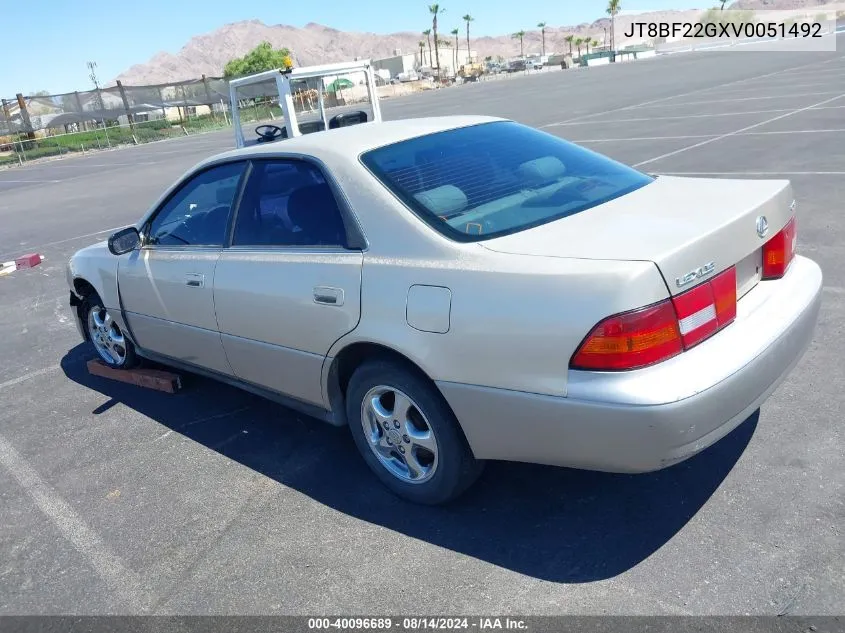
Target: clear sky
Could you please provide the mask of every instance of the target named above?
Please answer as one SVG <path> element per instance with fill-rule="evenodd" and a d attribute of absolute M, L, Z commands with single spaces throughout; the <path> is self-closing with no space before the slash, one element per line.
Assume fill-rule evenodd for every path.
<path fill-rule="evenodd" d="M 145 0 L 141 2 L 104 2 L 100 0 L 42 0 L 33 2 L 0 0 L 0 97 L 11 98 L 19 91 L 26 95 L 43 89 L 54 93 L 91 88 L 86 61 L 97 61 L 101 83 L 109 81 L 133 64 L 145 62 L 159 51 L 177 52 L 192 36 L 210 32 L 227 23 L 256 18 L 268 24 L 285 24 L 300 27 L 312 21 L 342 30 L 383 33 L 422 30 L 430 25 L 427 0 L 315 0 L 287 2 L 283 0 Z M 538 22 L 544 21 L 553 27 L 593 21 L 605 14 L 607 0 L 443 0 L 448 26 L 460 24 L 460 16 L 469 13 L 476 17 L 471 30 L 478 35 L 499 35 L 521 29 L 533 29 Z M 656 10 L 698 8 L 715 4 L 715 0 L 621 0 L 622 10 Z"/>

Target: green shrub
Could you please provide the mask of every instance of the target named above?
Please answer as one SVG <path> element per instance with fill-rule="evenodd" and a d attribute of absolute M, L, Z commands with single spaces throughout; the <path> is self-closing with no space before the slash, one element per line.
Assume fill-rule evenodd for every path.
<path fill-rule="evenodd" d="M 134 123 L 135 139 L 129 126 L 115 127 L 106 122 L 107 127 L 82 132 L 43 137 L 32 140 L 25 137 L 15 138 L 13 143 L 14 153 L 0 157 L 0 166 L 19 164 L 18 153 L 24 161 L 56 156 L 117 146 L 134 144 L 136 139 L 138 143 L 146 143 L 184 136 L 185 132 L 181 126 L 165 119 Z M 221 115 L 216 116 L 211 114 L 187 119 L 184 124 L 185 130 L 198 133 L 226 127 L 226 119 Z"/>

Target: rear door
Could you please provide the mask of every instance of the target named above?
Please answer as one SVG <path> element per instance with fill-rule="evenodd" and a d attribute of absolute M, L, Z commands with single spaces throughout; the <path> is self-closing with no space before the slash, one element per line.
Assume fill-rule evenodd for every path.
<path fill-rule="evenodd" d="M 143 229 L 142 248 L 120 259 L 118 276 L 121 298 L 128 323 L 141 348 L 185 362 L 226 374 L 232 373 L 225 357 L 215 317 L 213 290 L 215 270 L 226 236 L 231 210 L 247 164 L 243 160 L 213 167 L 191 176 L 160 206 Z"/>
<path fill-rule="evenodd" d="M 224 350 L 237 378 L 322 407 L 321 375 L 324 358 L 335 341 L 356 327 L 360 316 L 360 291 L 363 256 L 357 226 L 340 201 L 339 191 L 328 179 L 320 166 L 306 160 L 274 159 L 253 162 L 235 220 L 229 248 L 224 249 L 216 268 L 214 283 L 214 302 Z"/>

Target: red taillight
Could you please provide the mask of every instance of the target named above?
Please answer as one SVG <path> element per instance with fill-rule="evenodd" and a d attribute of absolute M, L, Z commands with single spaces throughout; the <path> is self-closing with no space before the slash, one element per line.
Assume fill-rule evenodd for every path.
<path fill-rule="evenodd" d="M 685 347 L 691 347 L 716 332 L 717 326 L 715 303 L 712 290 L 709 283 L 703 283 L 696 287 L 675 297 L 673 301 L 678 318 L 679 327 L 683 341 Z"/>
<path fill-rule="evenodd" d="M 639 368 L 659 362 L 680 353 L 683 349 L 675 312 L 670 300 L 667 300 L 651 306 L 609 317 L 596 326 L 573 357 L 570 366 L 576 369 L 599 370 L 619 370 Z"/>
<path fill-rule="evenodd" d="M 685 349 L 689 349 L 709 337 L 717 331 L 734 320 L 736 313 L 736 268 L 731 267 L 708 282 L 703 283 L 688 291 L 676 296 L 673 300 Z"/>
<path fill-rule="evenodd" d="M 763 264 L 762 279 L 765 280 L 782 278 L 794 258 L 797 238 L 797 228 L 795 216 L 789 220 L 782 230 L 770 239 L 763 247 Z"/>
<path fill-rule="evenodd" d="M 637 369 L 664 361 L 701 342 L 732 322 L 736 317 L 736 269 L 731 267 L 707 282 L 702 283 L 688 291 L 654 305 L 609 317 L 596 326 L 574 354 L 570 363 L 570 368 L 597 371 L 613 371 Z"/>
<path fill-rule="evenodd" d="M 737 297 L 736 293 L 737 285 L 736 269 L 733 267 L 718 275 L 710 281 L 710 285 L 713 291 L 716 309 L 716 313 L 719 329 L 727 325 L 735 320 L 737 313 Z"/>

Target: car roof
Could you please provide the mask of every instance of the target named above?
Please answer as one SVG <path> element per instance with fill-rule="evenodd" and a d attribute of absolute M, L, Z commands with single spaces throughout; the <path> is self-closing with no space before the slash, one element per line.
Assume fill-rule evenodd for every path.
<path fill-rule="evenodd" d="M 325 131 L 316 132 L 271 143 L 252 145 L 213 156 L 202 163 L 210 163 L 225 159 L 236 158 L 246 159 L 250 158 L 283 154 L 299 154 L 312 155 L 319 158 L 322 154 L 336 154 L 340 151 L 346 155 L 357 156 L 366 151 L 417 137 L 458 128 L 487 123 L 508 120 L 496 117 L 465 115 L 406 119 L 390 121 L 364 123 Z"/>

